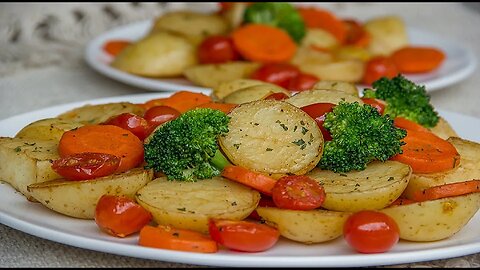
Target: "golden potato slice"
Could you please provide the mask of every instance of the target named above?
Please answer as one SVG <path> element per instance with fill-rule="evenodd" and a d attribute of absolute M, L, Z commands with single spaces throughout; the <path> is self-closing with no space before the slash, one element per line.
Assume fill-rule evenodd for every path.
<path fill-rule="evenodd" d="M 319 28 L 308 28 L 304 37 L 301 42 L 301 46 L 308 47 L 312 47 L 310 46 L 316 47 L 322 49 L 332 49 L 338 46 L 339 46 L 339 44 L 338 40 L 334 35 L 329 32 Z"/>
<path fill-rule="evenodd" d="M 33 197 L 45 206 L 56 212 L 72 217 L 84 219 L 94 219 L 96 205 L 101 196 L 105 194 L 124 196 L 134 198 L 136 192 L 142 187 L 152 180 L 153 176 L 152 170 L 145 170 L 142 168 L 136 168 L 126 172 L 89 180 L 77 181 L 72 181 L 60 179 L 39 183 L 29 185 L 27 189 Z"/>
<path fill-rule="evenodd" d="M 339 81 L 335 81 L 324 80 L 317 82 L 312 88 L 312 90 L 329 90 L 345 92 L 345 93 L 350 94 L 354 96 L 359 97 L 359 93 L 358 89 L 355 84 L 347 82 Z"/>
<path fill-rule="evenodd" d="M 452 137 L 447 140 L 454 145 L 461 157 L 459 166 L 451 171 L 426 174 L 412 174 L 410 182 L 403 194 L 406 198 L 413 199 L 413 195 L 416 191 L 420 191 L 430 187 L 450 183 L 461 182 L 474 179 L 480 179 L 480 144 L 456 137 Z"/>
<path fill-rule="evenodd" d="M 353 171 L 346 173 L 334 173 L 333 171 L 323 170 L 316 168 L 306 175 L 321 183 L 325 189 L 326 197 L 322 207 L 329 210 L 338 211 L 354 212 L 362 210 L 372 210 L 381 209 L 389 205 L 401 195 L 408 183 L 412 172 L 410 166 L 394 161 L 387 161 L 385 162 L 375 161 L 367 165 L 366 169 L 362 171 Z"/>
<path fill-rule="evenodd" d="M 339 60 L 359 60 L 363 62 L 364 62 L 368 61 L 371 57 L 370 53 L 367 49 L 356 46 L 340 46 L 333 51 L 334 55 L 335 58 Z"/>
<path fill-rule="evenodd" d="M 444 118 L 440 117 L 439 116 L 439 120 L 436 126 L 430 129 L 433 133 L 441 138 L 446 140 L 451 137 L 458 137 L 458 135 L 454 129 L 451 126 Z"/>
<path fill-rule="evenodd" d="M 74 121 L 56 118 L 48 118 L 36 121 L 29 124 L 20 130 L 15 136 L 15 138 L 25 139 L 44 140 L 49 140 L 58 142 L 62 136 L 64 132 L 83 126 L 83 124 Z"/>
<path fill-rule="evenodd" d="M 244 2 L 232 2 L 231 7 L 225 11 L 221 14 L 226 21 L 227 21 L 230 27 L 230 29 L 234 29 L 240 26 L 243 22 L 245 11 L 248 6 L 248 4 Z"/>
<path fill-rule="evenodd" d="M 219 137 L 219 142 L 222 149 L 232 163 L 259 172 L 269 174 L 292 174 L 301 175 L 311 170 L 319 161 L 323 152 L 323 136 L 315 121 L 300 109 L 288 103 L 274 100 L 261 100 L 242 104 L 230 112 L 229 132 Z"/>
<path fill-rule="evenodd" d="M 138 115 L 143 115 L 145 110 L 141 107 L 135 104 L 127 102 L 119 102 L 117 103 L 110 103 L 94 105 L 87 105 L 70 110 L 57 116 L 60 121 L 71 121 L 80 123 L 85 125 L 90 124 L 96 124 L 103 123 L 111 117 L 116 116 L 123 113 L 132 113 Z"/>
<path fill-rule="evenodd" d="M 308 47 L 303 46 L 298 48 L 294 56 L 290 62 L 295 65 L 299 67 L 300 69 L 306 73 L 310 73 L 308 70 L 317 66 L 332 62 L 334 58 L 332 54 L 328 52 L 321 51 L 313 49 L 314 48 Z"/>
<path fill-rule="evenodd" d="M 189 11 L 173 11 L 162 15 L 155 20 L 151 33 L 155 33 L 161 31 L 168 31 L 182 36 L 186 38 L 194 44 L 198 44 L 207 37 L 213 35 L 225 35 L 229 29 L 228 23 L 222 16 L 215 14 L 207 14 Z"/>
<path fill-rule="evenodd" d="M 353 83 L 361 81 L 364 75 L 365 69 L 365 65 L 363 61 L 357 60 L 337 60 L 326 63 L 320 64 L 309 64 L 307 65 L 303 64 L 297 65 L 302 72 L 311 74 L 316 76 L 322 80 L 329 80 L 351 82 Z"/>
<path fill-rule="evenodd" d="M 247 217 L 256 207 L 260 199 L 260 194 L 256 191 L 245 186 L 221 177 L 215 177 L 211 179 L 200 180 L 195 182 L 175 181 L 169 181 L 165 176 L 154 180 L 137 192 L 136 199 L 139 204 L 152 213 L 154 219 L 158 224 L 169 225 L 179 228 L 194 230 L 204 233 L 208 232 L 208 218 L 218 218 L 236 220 L 241 220 Z"/>
<path fill-rule="evenodd" d="M 111 64 L 113 67 L 123 71 L 141 76 L 156 77 L 170 77 L 181 76 L 186 68 L 197 64 L 196 47 L 186 39 L 168 32 L 156 32 L 128 46 L 119 53 Z"/>
<path fill-rule="evenodd" d="M 316 103 L 330 103 L 337 104 L 341 101 L 352 102 L 357 102 L 363 105 L 363 101 L 358 97 L 345 92 L 333 90 L 312 90 L 308 91 L 303 91 L 285 100 L 287 102 L 299 108 Z"/>
<path fill-rule="evenodd" d="M 183 73 L 187 79 L 191 81 L 195 84 L 201 86 L 210 88 L 214 88 L 218 87 L 221 83 L 226 82 L 232 81 L 232 80 L 249 78 L 250 76 L 260 65 L 259 63 L 239 61 L 234 62 L 230 62 L 219 64 L 204 64 L 200 65 L 192 66 L 186 69 Z"/>
<path fill-rule="evenodd" d="M 313 210 L 305 211 L 282 209 L 271 207 L 257 207 L 256 211 L 262 219 L 266 221 L 267 224 L 277 228 L 282 236 L 288 239 L 306 244 L 311 244 L 324 242 L 332 240 L 342 235 L 343 231 L 343 226 L 346 220 L 351 213 L 345 212 L 340 212 L 324 210 Z"/>
<path fill-rule="evenodd" d="M 31 184 L 43 182 L 55 179 L 62 178 L 51 167 L 52 161 L 59 158 L 57 150 L 58 146 L 58 142 L 52 141 L 45 141 L 28 139 L 8 138 L 0 138 L 0 180 L 8 183 L 14 188 L 19 191 L 29 200 L 34 201 L 27 187 Z"/>
<path fill-rule="evenodd" d="M 460 231 L 469 221 L 473 217 L 480 207 L 480 193 L 472 193 L 470 194 L 434 200 L 404 205 L 390 207 L 380 210 L 394 219 L 399 227 L 401 239 L 420 242 L 441 240 L 450 237 Z"/>
<path fill-rule="evenodd" d="M 236 79 L 234 80 L 228 81 L 220 83 L 218 86 L 212 89 L 212 95 L 215 99 L 222 100 L 227 96 L 232 93 L 238 90 L 252 86 L 261 85 L 275 85 L 258 80 L 250 79 Z"/>
<path fill-rule="evenodd" d="M 403 21 L 400 17 L 396 16 L 385 16 L 383 17 L 379 17 L 366 21 L 364 25 L 365 30 L 369 33 L 370 37 L 370 41 L 368 46 L 368 50 L 374 55 L 384 55 L 386 56 L 403 47 L 409 45 L 408 36 L 405 25 Z"/>
<path fill-rule="evenodd" d="M 223 100 L 223 102 L 228 103 L 237 104 L 241 104 L 261 99 L 272 93 L 278 93 L 280 92 L 290 96 L 290 92 L 283 88 L 279 86 L 272 84 L 259 84 L 261 85 L 256 85 L 240 89 L 226 96 Z"/>

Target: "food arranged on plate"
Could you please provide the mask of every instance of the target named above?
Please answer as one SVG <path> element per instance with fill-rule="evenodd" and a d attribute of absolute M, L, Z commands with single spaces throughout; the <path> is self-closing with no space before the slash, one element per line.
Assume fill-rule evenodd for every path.
<path fill-rule="evenodd" d="M 355 252 L 366 253 L 388 252 L 400 241 L 426 242 L 443 240 L 461 231 L 480 208 L 480 143 L 460 138 L 445 119 L 441 118 L 432 106 L 424 88 L 399 75 L 391 78 L 382 77 L 359 95 L 354 83 L 322 80 L 308 90 L 293 92 L 276 84 L 252 79 L 239 79 L 219 84 L 209 95 L 181 90 L 167 97 L 152 99 L 142 103 L 123 102 L 81 106 L 54 117 L 36 121 L 25 126 L 12 137 L 0 137 L 0 180 L 7 182 L 33 203 L 39 203 L 56 212 L 73 218 L 90 219 L 98 225 L 99 230 L 115 237 L 138 237 L 138 244 L 147 247 L 195 252 L 215 253 L 222 249 L 249 252 L 261 252 L 274 247 L 280 238 L 309 245 L 328 245 L 331 240 L 342 237 Z"/>
<path fill-rule="evenodd" d="M 202 87 L 213 88 L 224 82 L 240 79 L 252 79 L 270 82 L 294 91 L 309 89 L 318 81 L 342 81 L 368 85 L 383 77 L 392 78 L 398 74 L 426 74 L 440 68 L 446 57 L 446 53 L 434 45 L 418 45 L 410 43 L 405 24 L 401 17 L 393 15 L 372 18 L 364 22 L 351 18 L 342 18 L 323 8 L 316 6 L 296 5 L 285 3 L 257 2 L 253 3 L 237 2 L 221 2 L 218 11 L 211 13 L 203 13 L 185 10 L 170 11 L 157 17 L 146 35 L 139 40 L 108 40 L 102 48 L 113 57 L 111 66 L 128 73 L 149 78 L 186 78 L 194 84 Z"/>

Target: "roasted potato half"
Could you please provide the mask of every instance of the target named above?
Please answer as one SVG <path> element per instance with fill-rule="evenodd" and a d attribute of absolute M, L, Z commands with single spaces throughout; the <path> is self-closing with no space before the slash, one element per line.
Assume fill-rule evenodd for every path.
<path fill-rule="evenodd" d="M 480 179 L 480 144 L 456 137 L 452 137 L 447 140 L 454 145 L 461 157 L 460 159 L 460 163 L 456 168 L 446 172 L 442 172 L 426 174 L 412 174 L 411 180 L 404 192 L 403 196 L 410 199 L 413 199 L 413 194 L 418 191 L 431 187 L 450 183 L 461 182 L 474 179 Z"/>
<path fill-rule="evenodd" d="M 323 80 L 318 82 L 313 86 L 311 90 L 328 90 L 344 92 L 348 94 L 350 94 L 354 96 L 359 97 L 359 91 L 355 84 L 353 83 L 346 82 L 340 81 L 333 81 Z"/>
<path fill-rule="evenodd" d="M 154 180 L 137 192 L 136 199 L 139 204 L 152 213 L 154 219 L 158 224 L 169 225 L 179 228 L 193 230 L 205 233 L 208 232 L 208 218 L 218 218 L 236 220 L 241 220 L 247 217 L 256 207 L 260 199 L 260 194 L 256 191 L 245 186 L 221 177 L 215 177 L 211 179 L 199 180 L 195 182 L 175 181 L 170 181 L 165 177 L 161 177 Z"/>
<path fill-rule="evenodd" d="M 256 85 L 240 89 L 226 96 L 222 101 L 226 103 L 237 104 L 241 104 L 261 99 L 272 93 L 278 93 L 280 92 L 290 96 L 290 92 L 283 88 L 279 86 L 272 84 L 259 84 L 261 85 Z"/>
<path fill-rule="evenodd" d="M 416 203 L 390 207 L 380 210 L 394 219 L 399 227 L 400 235 L 401 239 L 419 242 L 441 240 L 450 237 L 460 231 L 469 221 L 473 217 L 480 207 L 480 192 L 465 195 L 440 199 Z"/>
<path fill-rule="evenodd" d="M 256 211 L 262 219 L 266 221 L 267 224 L 277 228 L 282 236 L 288 239 L 306 244 L 311 244 L 324 242 L 332 240 L 342 235 L 343 231 L 343 226 L 346 220 L 351 213 L 345 212 L 340 212 L 324 210 L 313 210 L 305 211 L 281 209 L 273 207 L 257 207 Z"/>
<path fill-rule="evenodd" d="M 236 79 L 234 80 L 228 81 L 220 83 L 218 86 L 212 89 L 212 95 L 215 99 L 222 100 L 227 96 L 232 93 L 238 90 L 252 86 L 261 85 L 272 85 L 276 86 L 276 85 L 264 82 L 259 80 L 249 79 Z"/>
<path fill-rule="evenodd" d="M 352 102 L 357 102 L 363 105 L 363 101 L 358 97 L 345 92 L 333 90 L 312 90 L 308 91 L 303 91 L 285 100 L 287 102 L 299 108 L 316 103 L 330 103 L 337 104 L 341 101 Z"/>
<path fill-rule="evenodd" d="M 300 109 L 286 102 L 271 100 L 260 100 L 239 105 L 230 112 L 229 133 L 219 137 L 219 143 L 223 151 L 233 164 L 245 167 L 258 172 L 269 174 L 294 174 L 301 175 L 313 169 L 320 159 L 323 152 L 323 136 L 315 121 Z"/>
<path fill-rule="evenodd" d="M 384 55 L 386 56 L 403 47 L 408 45 L 408 36 L 405 25 L 403 21 L 400 17 L 396 16 L 385 16 L 383 17 L 379 17 L 366 21 L 364 25 L 365 30 L 369 33 L 371 39 L 367 48 L 371 53 L 373 55 Z"/>
<path fill-rule="evenodd" d="M 214 88 L 218 87 L 221 83 L 230 81 L 238 79 L 243 79 L 247 78 L 259 67 L 259 63 L 240 61 L 230 62 L 218 64 L 205 64 L 192 66 L 184 70 L 183 75 L 189 80 L 195 84 L 201 86 L 210 88 Z"/>
<path fill-rule="evenodd" d="M 75 181 L 60 179 L 44 182 L 29 185 L 27 189 L 34 198 L 45 206 L 56 212 L 72 217 L 84 219 L 94 219 L 96 205 L 101 196 L 105 194 L 112 195 L 119 195 L 134 198 L 136 192 L 153 179 L 153 171 L 140 168 L 136 168 L 126 172 L 89 180 Z"/>
<path fill-rule="evenodd" d="M 337 60 L 326 63 L 320 64 L 307 64 L 309 65 L 301 64 L 298 66 L 301 71 L 307 73 L 312 74 L 323 80 L 329 80 L 351 82 L 353 83 L 361 81 L 364 75 L 365 69 L 365 65 L 363 61 L 354 59 L 350 59 L 348 60 Z"/>
<path fill-rule="evenodd" d="M 320 183 L 325 188 L 326 197 L 322 207 L 329 210 L 336 211 L 354 212 L 362 210 L 376 210 L 381 209 L 389 205 L 400 196 L 408 184 L 412 172 L 410 166 L 394 161 L 387 161 L 385 162 L 375 161 L 367 165 L 366 169 L 362 171 L 353 171 L 346 173 L 334 173 L 333 171 L 323 170 L 317 168 L 306 174 Z"/>
<path fill-rule="evenodd" d="M 143 115 L 145 110 L 138 105 L 132 103 L 126 102 L 119 102 L 117 103 L 110 103 L 94 105 L 87 105 L 77 108 L 71 110 L 61 114 L 56 117 L 61 121 L 68 121 L 77 122 L 85 125 L 90 124 L 99 124 L 104 122 L 110 118 L 118 115 L 124 113 L 132 113 L 138 115 Z"/>
<path fill-rule="evenodd" d="M 457 133 L 445 119 L 441 117 L 439 117 L 439 120 L 436 126 L 430 129 L 430 131 L 441 138 L 446 140 L 451 137 L 459 137 Z"/>
<path fill-rule="evenodd" d="M 338 46 L 339 46 L 339 44 L 338 40 L 334 35 L 327 31 L 319 28 L 308 28 L 304 37 L 301 42 L 301 46 L 308 47 L 316 47 L 320 49 L 328 49 L 326 50 L 332 49 Z"/>
<path fill-rule="evenodd" d="M 55 118 L 48 118 L 36 121 L 29 124 L 20 130 L 15 136 L 15 138 L 25 139 L 42 140 L 49 140 L 59 142 L 64 132 L 83 126 L 84 124 L 70 120 Z"/>

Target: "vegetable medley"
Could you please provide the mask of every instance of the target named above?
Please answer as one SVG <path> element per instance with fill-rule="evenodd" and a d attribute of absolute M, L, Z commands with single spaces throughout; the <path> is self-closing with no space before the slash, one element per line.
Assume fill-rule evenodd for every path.
<path fill-rule="evenodd" d="M 418 45 L 410 43 L 404 22 L 398 15 L 391 15 L 373 18 L 363 22 L 357 19 L 340 17 L 327 9 L 316 6 L 274 2 L 220 2 L 218 11 L 207 14 L 184 10 L 168 12 L 157 17 L 147 35 L 138 40 L 109 40 L 104 45 L 104 50 L 114 58 L 110 66 L 135 75 L 159 78 L 184 77 L 196 85 L 212 88 L 225 81 L 250 78 L 273 83 L 293 91 L 309 89 L 317 82 L 323 80 L 336 80 L 370 85 L 381 77 L 394 78 L 398 73 L 407 74 L 415 74 L 433 72 L 441 66 L 446 56 L 442 49 L 431 45 Z"/>
<path fill-rule="evenodd" d="M 353 83 L 334 81 L 320 81 L 308 90 L 293 92 L 277 85 L 259 80 L 241 79 L 222 83 L 209 95 L 181 90 L 168 97 L 149 100 L 140 104 L 125 102 L 83 106 L 54 117 L 33 122 L 21 129 L 14 138 L 0 137 L 0 165 L 0 179 L 7 182 L 33 202 L 38 202 L 54 211 L 74 218 L 91 219 L 100 230 L 114 237 L 138 237 L 138 244 L 147 247 L 194 252 L 214 253 L 221 249 L 249 252 L 261 252 L 274 247 L 280 238 L 307 244 L 327 244 L 331 240 L 342 237 L 354 251 L 361 253 L 389 252 L 400 241 L 427 242 L 449 238 L 463 228 L 480 208 L 480 144 L 462 139 L 433 108 L 423 86 L 416 85 L 399 74 L 391 79 L 385 77 L 376 81 L 360 96 Z"/>

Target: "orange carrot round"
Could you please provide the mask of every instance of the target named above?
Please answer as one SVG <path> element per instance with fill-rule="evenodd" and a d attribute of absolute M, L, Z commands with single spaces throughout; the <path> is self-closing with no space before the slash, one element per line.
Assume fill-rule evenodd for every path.
<path fill-rule="evenodd" d="M 452 144 L 445 140 L 444 140 L 430 132 L 426 132 L 411 130 L 407 130 L 407 135 L 404 139 L 405 145 L 402 146 L 403 153 L 394 156 L 390 160 L 395 160 L 407 164 L 411 166 L 414 173 L 429 173 L 440 172 L 450 170 L 458 166 L 460 161 L 460 156 L 456 149 Z"/>
<path fill-rule="evenodd" d="M 297 46 L 288 33 L 281 29 L 271 26 L 260 24 L 247 24 L 236 29 L 232 34 L 232 38 L 235 46 L 242 56 L 248 60 L 265 63 L 272 63 L 285 62 L 291 59 L 296 52 Z"/>
<path fill-rule="evenodd" d="M 345 42 L 347 35 L 347 30 L 346 26 L 341 19 L 337 18 L 332 12 L 322 9 L 314 7 L 301 7 L 297 9 L 304 20 L 307 28 L 320 28 L 332 34 L 341 44 Z"/>
<path fill-rule="evenodd" d="M 153 99 L 148 101 L 142 106 L 147 110 L 152 107 L 158 106 L 162 105 L 171 107 L 182 113 L 194 108 L 199 105 L 206 103 L 212 102 L 212 99 L 208 96 L 202 93 L 193 92 L 187 91 L 180 91 L 175 93 L 169 97 L 165 98 Z"/>
<path fill-rule="evenodd" d="M 131 44 L 131 42 L 130 41 L 122 40 L 111 40 L 104 44 L 103 49 L 108 53 L 113 56 L 117 56 L 124 48 Z"/>
<path fill-rule="evenodd" d="M 413 199 L 418 202 L 430 200 L 434 200 L 449 197 L 464 195 L 476 192 L 480 192 L 480 180 L 470 180 L 469 181 L 452 183 L 431 187 L 424 190 L 415 192 L 413 195 Z"/>
<path fill-rule="evenodd" d="M 429 130 L 421 125 L 417 123 L 402 117 L 396 117 L 394 120 L 394 125 L 395 127 L 404 129 L 409 130 L 418 131 L 429 132 Z"/>
<path fill-rule="evenodd" d="M 240 183 L 250 187 L 261 192 L 266 195 L 271 196 L 273 187 L 274 187 L 277 181 L 274 179 L 260 173 L 254 172 L 243 167 L 239 166 L 231 165 L 227 165 L 223 170 L 221 174 L 224 177 L 229 179 Z"/>
<path fill-rule="evenodd" d="M 120 158 L 120 164 L 115 173 L 123 172 L 136 167 L 143 162 L 144 152 L 143 143 L 131 132 L 118 126 L 108 125 L 87 125 L 64 133 L 59 143 L 58 150 L 60 156 L 65 157 L 74 154 L 88 152 L 112 154 Z"/>
<path fill-rule="evenodd" d="M 409 46 L 400 49 L 396 51 L 391 55 L 391 59 L 397 67 L 398 71 L 402 73 L 422 73 L 431 71 L 437 68 L 441 65 L 445 58 L 445 54 L 441 50 L 436 48 L 430 47 Z"/>

